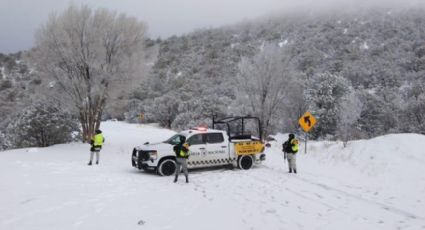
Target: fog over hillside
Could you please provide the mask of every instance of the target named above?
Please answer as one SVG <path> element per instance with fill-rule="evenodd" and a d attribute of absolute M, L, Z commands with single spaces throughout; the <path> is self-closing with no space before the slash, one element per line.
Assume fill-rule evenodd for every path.
<path fill-rule="evenodd" d="M 248 20 L 275 13 L 285 13 L 319 11 L 334 9 L 351 9 L 389 6 L 397 8 L 415 5 L 423 5 L 424 1 L 416 0 L 311 0 L 254 0 L 250 1 L 238 0 L 227 1 L 223 0 L 205 0 L 201 1 L 191 0 L 172 0 L 162 1 L 140 0 L 103 1 L 95 0 L 73 0 L 73 4 L 87 4 L 94 8 L 100 7 L 125 13 L 138 18 L 148 23 L 150 36 L 154 39 L 158 37 L 167 38 L 173 35 L 180 35 L 188 33 L 196 29 L 216 27 Z M 33 38 L 35 30 L 47 19 L 49 14 L 53 12 L 59 13 L 66 8 L 71 1 L 65 0 L 48 0 L 34 1 L 12 0 L 0 0 L 0 31 L 4 31 L 0 48 L 0 53 L 11 53 L 30 49 L 33 45 Z"/>
<path fill-rule="evenodd" d="M 246 106 L 255 101 L 255 85 L 249 86 L 254 88 L 243 88 L 243 82 L 254 82 L 269 74 L 271 70 L 260 71 L 269 62 L 268 57 L 278 55 L 285 70 L 278 72 L 285 80 L 280 86 L 282 99 L 270 116 L 270 132 L 281 130 L 292 131 L 298 127 L 297 120 L 307 110 L 313 111 L 321 120 L 321 126 L 316 130 L 315 137 L 331 136 L 341 138 L 343 130 L 338 130 L 344 122 L 342 111 L 357 111 L 350 124 L 352 137 L 369 137 L 390 132 L 424 132 L 422 111 L 424 107 L 420 98 L 424 97 L 423 58 L 422 52 L 425 36 L 423 28 L 424 18 L 424 8 L 399 8 L 383 7 L 364 10 L 335 11 L 328 13 L 322 11 L 306 15 L 300 14 L 282 15 L 209 30 L 202 30 L 179 37 L 173 37 L 162 41 L 158 59 L 149 78 L 134 95 L 133 110 L 146 112 L 148 121 L 164 121 L 164 125 L 181 128 L 201 122 L 209 123 L 207 118 L 214 112 L 218 114 L 254 114 L 266 120 L 266 114 L 257 110 L 261 104 L 251 108 Z M 251 65 L 259 65 L 250 70 L 258 79 L 240 79 L 241 75 Z M 322 95 L 326 88 L 332 91 L 329 95 Z M 252 64 L 242 67 L 243 60 Z M 358 98 L 354 101 L 348 102 L 349 98 Z M 155 107 L 160 102 L 163 107 Z M 263 79 L 266 83 L 272 79 Z M 253 96 L 246 101 L 248 95 Z M 164 111 L 175 111 L 170 113 Z"/>

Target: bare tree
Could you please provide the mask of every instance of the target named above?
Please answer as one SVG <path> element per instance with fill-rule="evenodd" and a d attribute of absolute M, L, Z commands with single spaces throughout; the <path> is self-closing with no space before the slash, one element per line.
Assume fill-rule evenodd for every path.
<path fill-rule="evenodd" d="M 82 127 L 84 139 L 88 140 L 94 132 L 100 125 L 102 113 L 111 92 L 115 90 L 123 90 L 118 86 L 129 85 L 123 83 L 138 77 L 142 61 L 146 25 L 135 18 L 109 11 L 105 9 L 99 9 L 94 11 L 87 6 L 78 7 L 71 5 L 60 15 L 52 14 L 46 23 L 38 31 L 36 35 L 36 46 L 31 56 L 32 60 L 37 66 L 38 71 L 46 77 L 52 77 L 63 92 L 71 99 L 73 106 L 77 109 Z"/>
<path fill-rule="evenodd" d="M 349 140 L 353 139 L 356 128 L 354 125 L 360 118 L 362 110 L 362 104 L 359 98 L 353 89 L 350 89 L 350 92 L 349 92 L 341 98 L 338 121 L 339 125 L 337 127 L 337 133 L 342 139 L 344 147 L 346 147 Z"/>
<path fill-rule="evenodd" d="M 283 105 L 286 95 L 287 97 L 286 91 L 290 85 L 288 84 L 290 81 L 291 72 L 288 66 L 288 59 L 285 54 L 284 51 L 273 45 L 267 45 L 262 47 L 262 48 L 258 54 L 251 58 L 243 58 L 239 64 L 239 73 L 237 79 L 237 87 L 236 91 L 240 101 L 247 106 L 244 106 L 245 112 L 251 115 L 257 116 L 261 119 L 263 126 L 263 134 L 266 135 L 271 132 L 273 121 L 278 118 L 278 111 Z"/>
<path fill-rule="evenodd" d="M 308 103 L 305 99 L 304 95 L 304 91 L 306 86 L 306 79 L 305 75 L 301 74 L 296 74 L 294 73 L 287 83 L 290 87 L 285 87 L 285 95 L 287 95 L 283 102 L 283 106 L 279 112 L 280 117 L 278 118 L 282 124 L 279 126 L 283 128 L 282 132 L 294 132 L 300 127 L 298 123 L 299 118 L 308 110 Z"/>

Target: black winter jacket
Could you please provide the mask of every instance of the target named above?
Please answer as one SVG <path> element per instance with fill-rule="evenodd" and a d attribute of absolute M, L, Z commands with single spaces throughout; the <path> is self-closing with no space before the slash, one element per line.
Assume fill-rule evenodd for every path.
<path fill-rule="evenodd" d="M 173 147 L 173 151 L 175 152 L 177 158 L 186 158 L 186 160 L 189 156 L 187 153 L 186 156 L 181 156 L 180 153 L 182 149 L 186 154 L 189 150 L 184 146 L 183 147 L 183 143 L 180 144 L 176 145 Z"/>
<path fill-rule="evenodd" d="M 293 152 L 292 148 L 294 145 L 295 144 L 291 144 L 291 141 L 295 138 L 289 138 L 288 140 L 283 143 L 282 148 L 283 146 L 283 151 L 287 153 L 294 153 L 294 150 Z"/>

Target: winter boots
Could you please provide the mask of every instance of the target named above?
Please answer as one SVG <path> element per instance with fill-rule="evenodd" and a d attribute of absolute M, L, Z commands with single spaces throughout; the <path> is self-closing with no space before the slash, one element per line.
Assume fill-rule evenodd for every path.
<path fill-rule="evenodd" d="M 92 163 L 91 160 L 88 164 L 89 166 L 93 164 Z"/>
<path fill-rule="evenodd" d="M 90 167 L 92 164 L 91 160 L 88 164 Z M 100 162 L 96 161 L 96 165 L 100 164 L 98 163 Z"/>
<path fill-rule="evenodd" d="M 173 182 L 176 183 L 178 180 L 178 176 L 175 176 L 175 178 Z M 188 176 L 186 176 L 186 183 L 189 183 Z"/>
<path fill-rule="evenodd" d="M 296 174 L 297 172 L 297 170 L 295 169 L 289 169 L 289 173 L 293 173 L 292 172 Z"/>

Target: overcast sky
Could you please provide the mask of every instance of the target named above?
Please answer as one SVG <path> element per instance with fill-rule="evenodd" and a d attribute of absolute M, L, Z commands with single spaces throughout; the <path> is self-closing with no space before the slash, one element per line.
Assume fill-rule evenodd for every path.
<path fill-rule="evenodd" d="M 150 37 L 155 38 L 159 37 L 166 38 L 174 34 L 179 35 L 190 32 L 197 28 L 208 28 L 235 23 L 247 19 L 253 19 L 271 13 L 290 11 L 295 8 L 313 8 L 338 5 L 346 7 L 350 7 L 373 2 L 380 4 L 387 4 L 394 1 L 404 5 L 408 2 L 410 3 L 425 2 L 425 0 L 306 0 L 73 0 L 72 2 L 78 4 L 84 3 L 92 7 L 103 7 L 137 17 L 147 23 L 149 28 L 148 32 Z M 47 19 L 50 12 L 62 12 L 69 4 L 71 0 L 0 0 L 0 53 L 9 53 L 31 48 L 33 44 L 34 33 Z"/>

